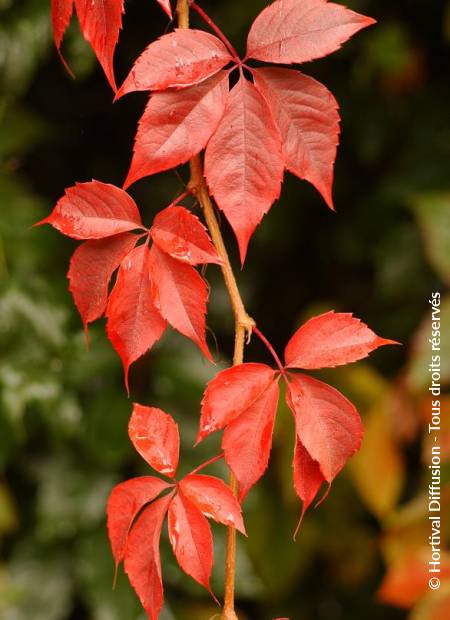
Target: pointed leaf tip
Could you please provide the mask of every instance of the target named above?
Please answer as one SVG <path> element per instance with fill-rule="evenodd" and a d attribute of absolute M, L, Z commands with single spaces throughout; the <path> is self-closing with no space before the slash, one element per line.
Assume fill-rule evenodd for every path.
<path fill-rule="evenodd" d="M 350 313 L 337 313 L 331 311 L 312 318 L 299 328 L 287 344 L 285 352 L 285 359 L 287 367 L 293 368 L 314 369 L 337 366 L 354 362 L 364 358 L 379 347 L 391 344 L 398 344 L 394 341 L 385 339 L 378 336 L 365 324 Z"/>

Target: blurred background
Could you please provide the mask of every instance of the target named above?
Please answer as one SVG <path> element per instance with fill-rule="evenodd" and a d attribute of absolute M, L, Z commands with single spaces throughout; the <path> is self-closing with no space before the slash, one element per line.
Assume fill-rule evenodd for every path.
<path fill-rule="evenodd" d="M 280 407 L 270 469 L 244 503 L 249 540 L 239 539 L 237 597 L 240 620 L 268 620 L 280 615 L 295 620 L 387 619 L 442 620 L 450 617 L 449 519 L 443 521 L 441 590 L 429 593 L 427 584 L 428 528 L 426 495 L 429 457 L 426 427 L 429 417 L 428 371 L 429 299 L 432 291 L 441 291 L 443 328 L 442 384 L 450 388 L 450 181 L 449 65 L 450 9 L 449 2 L 348 0 L 349 7 L 377 18 L 378 25 L 360 33 L 339 52 L 302 68 L 328 86 L 341 104 L 342 136 L 336 167 L 335 199 L 338 215 L 331 213 L 313 187 L 287 174 L 281 197 L 253 238 L 244 272 L 239 272 L 235 242 L 224 220 L 223 225 L 248 310 L 280 352 L 301 320 L 327 309 L 353 312 L 384 337 L 401 341 L 405 346 L 380 350 L 367 361 L 320 375 L 353 399 L 365 420 L 366 434 L 362 451 L 337 479 L 327 502 L 307 515 L 296 543 L 291 538 L 300 512 L 291 481 L 293 430 L 289 412 Z M 0 615 L 3 620 L 144 620 L 144 615 L 123 574 L 112 591 L 113 566 L 105 531 L 105 501 L 114 483 L 149 471 L 131 448 L 126 431 L 132 401 L 158 406 L 173 413 L 183 432 L 182 470 L 186 471 L 218 451 L 218 437 L 193 450 L 204 383 L 215 373 L 191 344 L 172 332 L 131 370 L 132 400 L 126 398 L 120 362 L 106 338 L 102 321 L 91 328 L 92 349 L 86 350 L 81 324 L 67 289 L 66 270 L 75 244 L 49 228 L 31 229 L 32 224 L 47 215 L 66 187 L 92 178 L 121 185 L 127 172 L 136 125 L 146 101 L 145 93 L 133 94 L 114 104 L 107 83 L 74 19 L 64 43 L 64 53 L 77 78 L 74 82 L 66 73 L 52 44 L 48 0 L 0 0 L 0 552 Z M 147 43 L 166 30 L 168 20 L 154 1 L 127 0 L 124 28 L 115 56 L 119 83 Z M 161 547 L 167 600 L 161 620 L 208 620 L 218 611 L 205 592 L 177 569 L 165 539 Z M 232 344 L 232 322 L 219 271 L 210 267 L 205 274 L 212 288 L 209 310 L 210 343 L 220 364 L 228 365 Z M 241 52 L 252 20 L 267 3 L 263 0 L 217 0 L 202 3 Z M 177 195 L 180 185 L 172 172 L 141 181 L 130 189 L 147 223 Z M 444 512 L 449 510 L 450 417 L 446 415 L 441 433 Z M 213 587 L 221 595 L 225 541 L 223 528 L 217 527 Z M 264 349 L 255 341 L 247 350 L 247 361 L 269 361 Z"/>

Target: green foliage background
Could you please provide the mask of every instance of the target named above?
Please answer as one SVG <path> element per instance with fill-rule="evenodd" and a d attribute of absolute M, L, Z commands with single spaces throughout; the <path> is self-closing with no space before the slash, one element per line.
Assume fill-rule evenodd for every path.
<path fill-rule="evenodd" d="M 313 188 L 288 175 L 281 197 L 253 238 L 248 260 L 239 280 L 249 310 L 280 351 L 299 322 L 312 313 L 330 308 L 354 312 L 382 335 L 405 343 L 405 347 L 380 351 L 366 364 L 327 374 L 327 379 L 353 398 L 364 415 L 374 419 L 374 408 L 381 411 L 381 446 L 345 470 L 325 504 L 307 516 L 297 544 L 291 538 L 300 509 L 291 489 L 292 426 L 287 411 L 280 411 L 270 470 L 245 503 L 248 541 L 239 541 L 237 597 L 243 619 L 264 620 L 283 615 L 293 620 L 388 619 L 405 618 L 408 613 L 376 602 L 375 595 L 391 556 L 383 545 L 391 525 L 424 489 L 419 410 L 427 389 L 426 332 L 419 330 L 433 289 L 445 293 L 450 280 L 449 81 L 445 62 L 450 36 L 450 9 L 447 2 L 355 0 L 347 4 L 380 20 L 377 26 L 361 33 L 339 53 L 303 67 L 331 89 L 342 106 L 342 140 L 336 168 L 335 199 L 338 215 L 331 214 Z M 112 592 L 113 566 L 106 538 L 104 510 L 108 493 L 116 482 L 147 471 L 129 446 L 126 430 L 131 405 L 124 391 L 120 362 L 105 337 L 102 323 L 93 327 L 89 351 L 67 288 L 65 274 L 74 244 L 52 230 L 30 228 L 47 214 L 66 186 L 93 178 L 121 185 L 127 171 L 136 123 L 145 104 L 146 94 L 131 95 L 112 106 L 110 90 L 74 22 L 65 43 L 65 54 L 78 80 L 70 80 L 52 47 L 48 0 L 0 0 L 0 527 L 2 559 L 0 565 L 0 617 L 5 620 L 144 620 L 144 616 L 124 577 Z M 214 373 L 191 345 L 172 333 L 131 372 L 132 400 L 165 408 L 175 416 L 183 431 L 182 468 L 186 471 L 217 451 L 217 439 L 192 450 L 203 386 Z M 154 1 L 130 0 L 116 57 L 119 82 L 146 44 L 166 29 L 166 19 Z M 206 620 L 218 612 L 205 593 L 178 570 L 164 541 L 162 554 L 168 601 L 161 620 Z M 250 22 L 266 3 L 260 0 L 202 2 L 241 51 Z M 232 326 L 227 297 L 216 269 L 209 268 L 206 276 L 212 285 L 209 324 L 218 344 L 217 359 L 226 366 L 232 348 Z M 147 222 L 178 193 L 177 177 L 169 173 L 139 182 L 131 189 Z M 218 527 L 214 588 L 220 595 L 225 541 Z M 255 342 L 248 348 L 247 359 L 266 361 L 266 352 Z M 386 478 L 377 474 L 385 453 L 392 456 Z M 223 222 L 234 262 L 238 265 L 234 240 Z M 450 381 L 450 353 L 443 369 L 444 384 Z M 447 352 L 450 320 L 445 323 Z"/>

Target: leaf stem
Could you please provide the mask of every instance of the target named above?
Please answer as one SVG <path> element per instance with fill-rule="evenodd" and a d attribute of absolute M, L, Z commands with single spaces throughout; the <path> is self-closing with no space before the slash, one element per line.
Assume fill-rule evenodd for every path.
<path fill-rule="evenodd" d="M 197 467 L 188 474 L 188 475 L 192 475 L 196 474 L 201 471 L 208 466 L 224 458 L 224 454 L 222 453 L 220 454 L 215 456 L 206 461 Z"/>
<path fill-rule="evenodd" d="M 231 43 L 221 30 L 215 23 L 206 13 L 203 9 L 194 2 L 191 2 L 190 7 L 197 12 L 199 16 L 203 19 L 218 36 L 227 48 L 233 57 L 233 58 L 240 66 L 241 62 L 239 55 Z"/>
<path fill-rule="evenodd" d="M 202 161 L 199 155 L 192 157 L 190 164 L 191 177 L 187 187 L 198 200 L 203 210 L 205 219 L 214 245 L 219 256 L 222 260 L 221 267 L 225 283 L 229 296 L 235 320 L 235 340 L 233 360 L 233 366 L 243 363 L 245 343 L 250 339 L 255 322 L 248 314 L 243 303 L 230 262 L 228 255 L 204 177 Z M 238 620 L 234 605 L 234 599 L 236 564 L 236 528 L 229 526 L 228 531 L 225 573 L 225 585 L 224 606 L 221 617 L 222 620 Z M 178 28 L 189 28 L 189 0 L 177 0 Z M 224 42 L 240 64 L 237 54 L 225 37 L 205 13 L 193 2 L 193 7 L 214 30 Z M 236 497 L 239 489 L 235 475 L 230 471 L 230 488 Z"/>
<path fill-rule="evenodd" d="M 287 379 L 285 369 L 279 357 L 271 344 L 268 340 L 256 326 L 253 329 L 254 332 L 267 348 L 271 354 L 275 361 L 283 377 Z"/>

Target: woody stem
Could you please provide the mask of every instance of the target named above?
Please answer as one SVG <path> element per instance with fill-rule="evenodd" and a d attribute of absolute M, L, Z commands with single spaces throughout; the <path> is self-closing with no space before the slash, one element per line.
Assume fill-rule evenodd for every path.
<path fill-rule="evenodd" d="M 190 164 L 191 177 L 188 187 L 198 200 L 202 209 L 213 243 L 221 260 L 221 267 L 225 283 L 229 296 L 235 320 L 235 339 L 233 365 L 237 365 L 243 363 L 245 343 L 250 337 L 255 324 L 254 320 L 248 315 L 240 294 L 223 239 L 204 177 L 203 168 L 201 158 L 197 155 L 191 159 Z M 225 586 L 224 605 L 221 620 L 238 620 L 234 607 L 234 598 L 236 563 L 236 528 L 229 526 L 228 531 L 225 576 Z M 178 26 L 185 29 L 189 28 L 189 0 L 177 0 L 177 6 Z M 230 471 L 230 486 L 234 494 L 237 495 L 238 485 L 235 476 Z"/>

